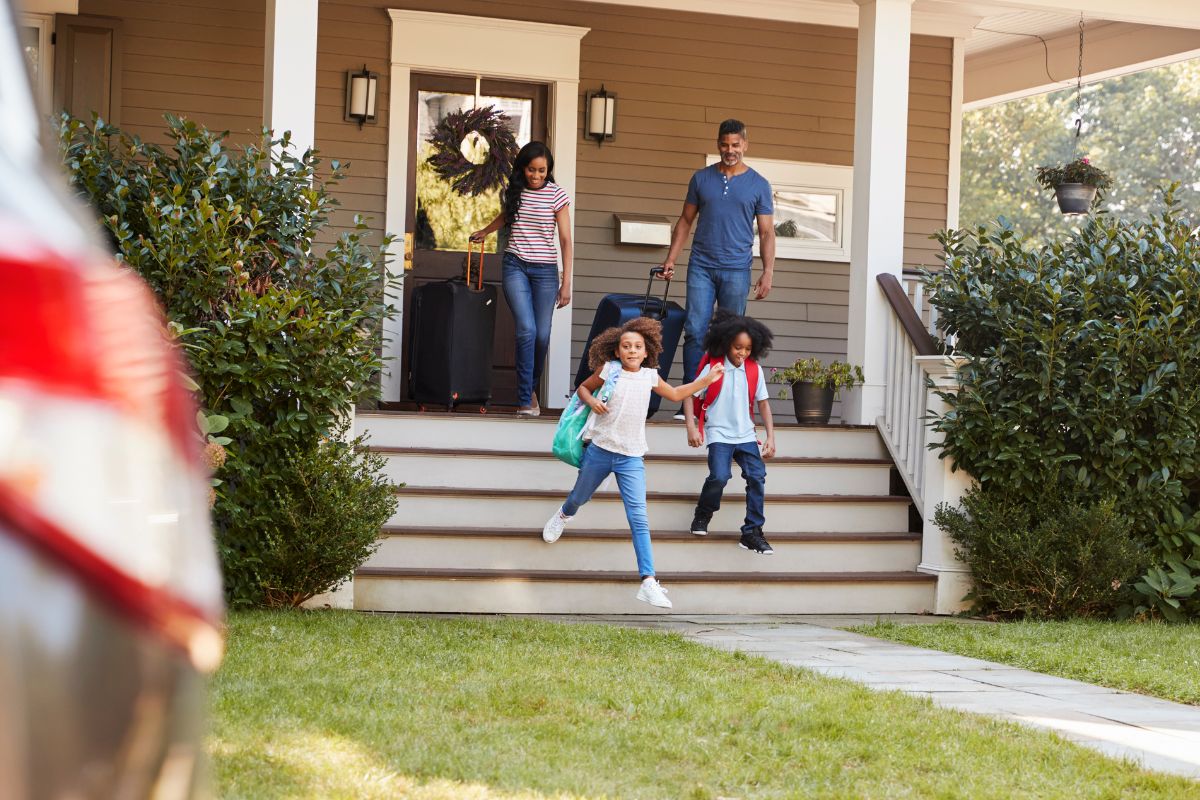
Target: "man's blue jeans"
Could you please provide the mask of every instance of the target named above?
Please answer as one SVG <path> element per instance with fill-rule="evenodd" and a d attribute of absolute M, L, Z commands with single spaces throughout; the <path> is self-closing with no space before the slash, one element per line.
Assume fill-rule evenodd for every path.
<path fill-rule="evenodd" d="M 755 528 L 761 528 L 765 523 L 764 506 L 766 469 L 756 442 L 730 444 L 717 442 L 708 444 L 708 458 L 709 474 L 703 486 L 697 508 L 698 512 L 710 518 L 720 507 L 724 488 L 732 476 L 732 463 L 736 462 L 741 468 L 746 484 L 746 510 L 745 523 L 741 529 L 744 534 Z"/>
<path fill-rule="evenodd" d="M 616 475 L 618 486 L 632 535 L 638 570 L 642 577 L 655 575 L 646 504 L 645 468 L 643 458 L 614 453 L 593 444 L 585 448 L 576 483 L 562 507 L 562 514 L 572 517 L 591 497 L 607 476 L 612 472 Z"/>
<path fill-rule="evenodd" d="M 687 273 L 686 317 L 684 327 L 684 342 L 683 351 L 684 365 L 683 382 L 687 383 L 695 378 L 703 351 L 703 341 L 714 311 L 714 305 L 740 315 L 745 313 L 751 281 L 751 269 L 721 269 L 689 265 Z"/>
<path fill-rule="evenodd" d="M 504 253 L 502 275 L 504 293 L 515 320 L 516 334 L 515 363 L 519 405 L 525 407 L 532 406 L 532 395 L 541 378 L 550 337 L 552 318 L 559 290 L 559 276 L 557 264 L 526 261 L 511 253 Z"/>

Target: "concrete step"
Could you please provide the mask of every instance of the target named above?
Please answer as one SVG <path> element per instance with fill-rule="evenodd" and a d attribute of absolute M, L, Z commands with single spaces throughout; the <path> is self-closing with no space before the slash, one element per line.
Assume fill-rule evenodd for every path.
<path fill-rule="evenodd" d="M 635 599 L 638 586 L 637 572 L 608 572 L 433 569 L 393 569 L 364 567 L 357 570 L 353 589 L 356 610 L 461 613 L 575 613 L 642 614 L 661 611 Z M 761 573 L 750 577 L 741 573 L 662 572 L 658 573 L 677 613 L 714 614 L 924 613 L 933 606 L 934 577 L 912 572 L 878 573 Z"/>
<path fill-rule="evenodd" d="M 567 493 L 555 490 L 475 490 L 410 485 L 396 490 L 400 505 L 387 526 L 394 527 L 479 527 L 540 529 L 563 501 Z M 768 495 L 765 503 L 766 530 L 805 532 L 836 531 L 848 532 L 907 531 L 909 498 L 883 495 Z M 651 530 L 684 530 L 690 525 L 697 497 L 696 492 L 672 493 L 651 491 L 647 497 L 647 508 Z M 613 480 L 611 492 L 604 487 L 580 511 L 575 520 L 576 526 L 604 530 L 628 530 L 624 509 Z M 744 497 L 728 492 L 720 510 L 713 518 L 712 531 L 734 531 L 740 529 L 744 518 Z"/>
<path fill-rule="evenodd" d="M 542 541 L 540 528 L 499 531 L 492 529 L 385 529 L 379 549 L 363 566 L 373 568 L 442 568 L 452 565 L 460 569 L 620 571 L 636 568 L 629 531 L 569 530 L 553 546 Z M 765 557 L 738 547 L 739 533 L 715 532 L 701 538 L 686 531 L 654 532 L 652 538 L 656 567 L 665 572 L 745 572 L 750 580 L 754 574 L 769 572 L 889 572 L 914 571 L 920 559 L 920 534 L 900 533 L 768 533 L 776 554 Z"/>
<path fill-rule="evenodd" d="M 558 460 L 548 452 L 465 450 L 442 448 L 413 448 L 371 447 L 387 459 L 386 474 L 395 483 L 418 483 L 424 486 L 522 490 L 532 488 L 561 490 L 565 495 L 574 484 L 578 471 Z M 817 494 L 878 495 L 888 493 L 892 463 L 885 459 L 851 459 L 778 457 L 767 461 L 769 494 Z M 699 492 L 707 475 L 706 452 L 693 450 L 689 455 L 647 455 L 646 460 L 648 486 L 663 492 Z M 725 489 L 728 497 L 744 495 L 745 485 L 736 463 L 733 467 L 734 476 Z"/>
<path fill-rule="evenodd" d="M 549 452 L 557 419 L 552 417 L 527 418 L 510 415 L 479 415 L 397 412 L 360 412 L 355 415 L 355 433 L 370 433 L 368 444 L 378 447 L 517 450 L 528 452 Z M 786 424 L 776 427 L 776 441 L 779 457 L 887 459 L 888 454 L 874 426 L 805 426 Z M 681 421 L 652 421 L 647 424 L 647 438 L 651 453 L 662 455 L 690 455 L 696 451 L 687 445 L 685 429 Z"/>

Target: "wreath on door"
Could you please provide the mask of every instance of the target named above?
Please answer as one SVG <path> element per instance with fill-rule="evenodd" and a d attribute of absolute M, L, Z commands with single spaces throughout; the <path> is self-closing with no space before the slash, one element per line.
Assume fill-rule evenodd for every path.
<path fill-rule="evenodd" d="M 450 113 L 438 124 L 427 141 L 434 149 L 428 160 L 439 176 L 451 184 L 453 189 L 463 195 L 475 196 L 503 186 L 510 175 L 518 150 L 517 142 L 509 125 L 510 118 L 501 111 L 491 106 Z"/>

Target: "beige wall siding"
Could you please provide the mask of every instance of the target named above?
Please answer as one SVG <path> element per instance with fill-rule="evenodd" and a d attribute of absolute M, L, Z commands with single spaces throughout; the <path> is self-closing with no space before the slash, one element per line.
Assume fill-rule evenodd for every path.
<path fill-rule="evenodd" d="M 120 44 L 122 57 L 121 127 L 151 142 L 165 142 L 163 113 L 182 114 L 214 130 L 230 130 L 233 141 L 244 142 L 253 139 L 263 124 L 264 0 L 80 0 L 79 13 L 121 18 Z"/>
<path fill-rule="evenodd" d="M 343 223 L 355 212 L 372 215 L 376 229 L 382 224 L 385 188 L 387 89 L 381 88 L 380 124 L 361 131 L 341 119 L 345 71 L 363 66 L 387 76 L 390 27 L 386 7 L 509 18 L 589 27 L 581 51 L 581 91 L 604 85 L 619 96 L 618 137 L 602 147 L 580 140 L 575 204 L 577 242 L 573 360 L 577 359 L 598 301 L 607 292 L 643 290 L 647 268 L 665 256 L 665 249 L 614 246 L 612 213 L 624 210 L 677 217 L 690 175 L 714 149 L 716 123 L 730 116 L 740 118 L 750 127 L 752 156 L 850 166 L 853 159 L 856 30 L 552 0 L 516 0 L 503 4 L 473 0 L 329 0 L 321 2 L 317 141 L 326 156 L 350 160 L 352 179 L 345 185 Z M 945 224 L 949 146 L 952 43 L 949 39 L 916 35 L 912 44 L 904 264 L 935 265 L 937 246 L 927 236 Z M 751 303 L 748 312 L 765 320 L 778 336 L 771 364 L 783 364 L 802 354 L 828 359 L 845 356 L 848 295 L 848 264 L 782 260 L 777 266 L 774 290 L 766 301 Z M 671 296 L 682 303 L 684 291 L 681 281 L 672 286 Z"/>
<path fill-rule="evenodd" d="M 604 85 L 619 96 L 618 138 L 602 147 L 580 139 L 575 203 L 577 251 L 573 337 L 577 356 L 598 300 L 609 291 L 641 291 L 646 270 L 666 253 L 664 248 L 615 247 L 611 215 L 618 210 L 677 216 L 691 174 L 714 149 L 716 123 L 732 115 L 745 121 L 751 132 L 751 156 L 844 165 L 853 163 L 856 30 L 554 0 L 515 0 L 502 4 L 477 0 L 324 0 L 319 5 L 316 141 L 324 157 L 349 163 L 349 178 L 336 190 L 343 207 L 333 215 L 334 228 L 347 227 L 356 213 L 368 216 L 376 237 L 383 233 L 386 187 L 390 7 L 500 17 L 589 27 L 581 52 L 581 91 Z M 262 123 L 263 0 L 81 0 L 80 12 L 123 18 L 123 125 L 149 139 L 161 139 L 161 113 L 167 109 L 246 137 Z M 912 45 L 904 264 L 936 265 L 936 244 L 927 237 L 946 223 L 952 49 L 950 39 L 916 35 Z M 778 334 L 772 364 L 783 364 L 800 355 L 844 357 L 847 325 L 848 264 L 781 260 L 769 299 L 749 304 L 750 313 L 764 319 Z M 381 74 L 377 124 L 362 128 L 342 120 L 346 71 L 364 66 Z M 672 297 L 682 302 L 683 285 L 672 285 Z"/>

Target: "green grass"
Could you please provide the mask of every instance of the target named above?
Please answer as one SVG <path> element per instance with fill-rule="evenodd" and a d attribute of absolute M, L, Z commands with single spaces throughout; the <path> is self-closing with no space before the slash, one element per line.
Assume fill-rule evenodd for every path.
<path fill-rule="evenodd" d="M 929 701 L 861 688 L 754 657 L 714 651 L 676 636 L 611 627 L 560 625 L 524 619 L 468 620 L 388 617 L 339 612 L 243 613 L 231 615 L 228 657 L 214 681 L 209 746 L 218 791 L 223 798 L 390 798 L 498 800 L 545 798 L 1171 798 L 1197 795 L 1198 786 L 1180 778 L 1150 774 L 1034 730 L 935 708 Z"/>
<path fill-rule="evenodd" d="M 950 622 L 908 625 L 886 622 L 850 629 L 859 633 L 1017 666 L 1036 671 L 1191 704 L 1200 704 L 1200 624 L 1130 623 L 1079 620 L 1064 622 L 1019 622 L 996 624 L 966 624 Z"/>

